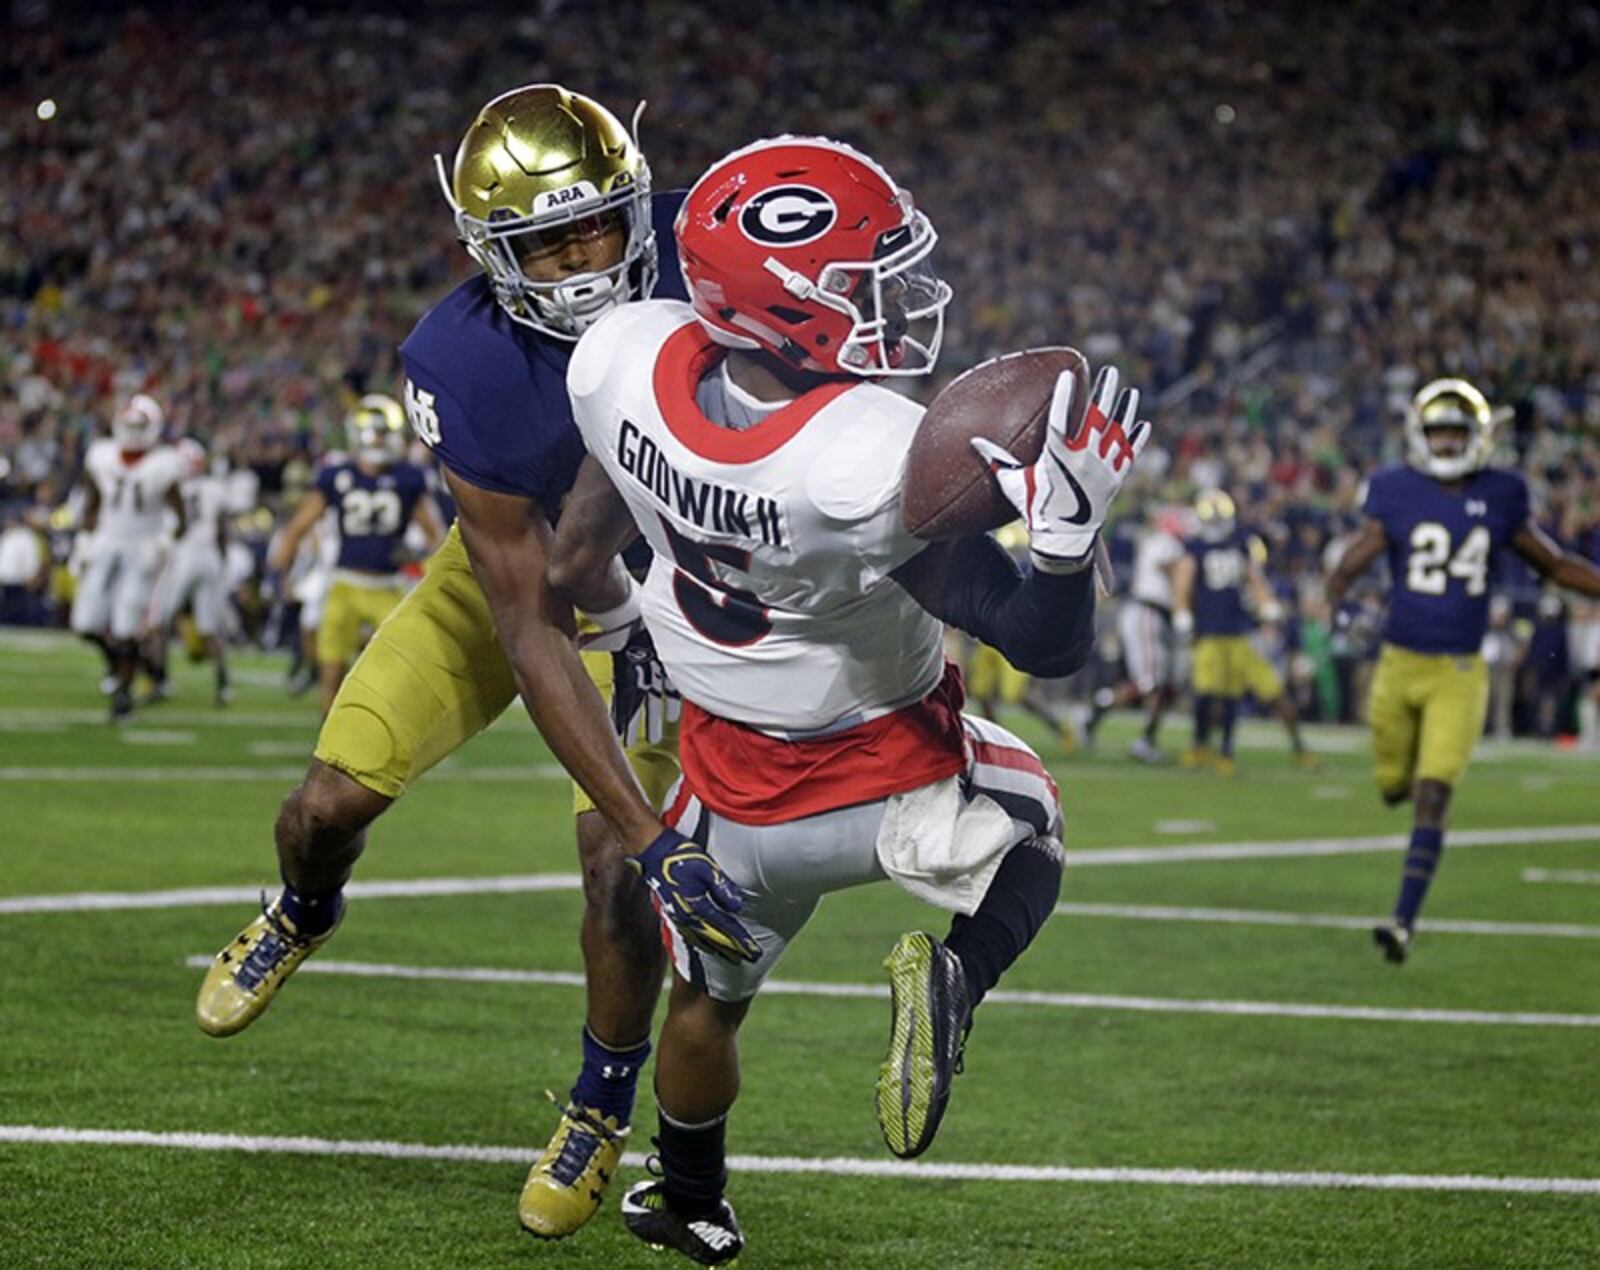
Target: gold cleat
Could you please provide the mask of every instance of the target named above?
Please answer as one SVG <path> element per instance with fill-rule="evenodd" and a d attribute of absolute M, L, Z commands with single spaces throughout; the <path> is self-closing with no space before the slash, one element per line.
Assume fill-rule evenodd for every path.
<path fill-rule="evenodd" d="M 560 1123 L 544 1151 L 529 1172 L 518 1203 L 519 1222 L 528 1233 L 543 1239 L 561 1239 L 577 1231 L 596 1213 L 619 1166 L 628 1128 L 620 1126 L 615 1118 L 577 1104 L 563 1106 Z M 548 1091 L 551 1102 L 561 1105 Z"/>
<path fill-rule="evenodd" d="M 1189 769 L 1196 769 L 1213 767 L 1218 753 L 1209 746 L 1194 745 L 1184 752 L 1180 760 L 1182 768 Z"/>
<path fill-rule="evenodd" d="M 1231 779 L 1237 775 L 1237 767 L 1233 758 L 1218 753 L 1212 760 L 1211 765 L 1216 774 L 1224 778 Z"/>
<path fill-rule="evenodd" d="M 332 937 L 344 915 L 342 909 L 332 928 L 318 937 L 301 938 L 281 909 L 281 898 L 263 906 L 263 913 L 216 955 L 199 992 L 195 1008 L 198 1025 L 208 1035 L 226 1038 L 244 1029 L 269 1006 L 284 981 L 314 951 Z"/>
<path fill-rule="evenodd" d="M 967 984 L 959 958 L 926 931 L 902 935 L 882 964 L 889 973 L 891 992 L 890 1044 L 876 1082 L 876 1108 L 880 1129 L 892 1154 L 909 1159 L 923 1153 L 932 1142 L 946 1109 L 954 1076 L 962 1071 L 965 1041 L 973 1019 Z"/>
<path fill-rule="evenodd" d="M 1293 764 L 1299 769 L 1311 772 L 1320 772 L 1324 765 L 1318 756 L 1308 751 L 1303 750 L 1293 753 Z"/>

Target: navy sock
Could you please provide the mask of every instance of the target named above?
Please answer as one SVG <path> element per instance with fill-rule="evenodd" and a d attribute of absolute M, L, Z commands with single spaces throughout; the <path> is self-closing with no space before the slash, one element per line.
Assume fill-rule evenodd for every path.
<path fill-rule="evenodd" d="M 601 1044 L 585 1026 L 582 1032 L 582 1068 L 570 1094 L 573 1102 L 614 1118 L 620 1126 L 627 1126 L 631 1118 L 639 1072 L 651 1053 L 649 1039 L 627 1049 L 617 1050 Z"/>
<path fill-rule="evenodd" d="M 332 929 L 339 917 L 343 906 L 342 888 L 329 894 L 315 895 L 299 892 L 285 880 L 280 902 L 282 911 L 293 927 L 296 934 L 308 938 L 319 936 Z"/>
<path fill-rule="evenodd" d="M 1012 848 L 1004 858 L 977 910 L 970 916 L 958 913 L 953 919 L 945 944 L 962 962 L 972 1003 L 975 1007 L 1032 940 L 1052 912 L 1058 899 L 1063 869 L 1062 851 L 1053 838 L 1033 838 Z"/>
<path fill-rule="evenodd" d="M 1408 929 L 1413 925 L 1437 866 L 1443 848 L 1443 829 L 1419 827 L 1413 829 L 1405 862 L 1401 886 L 1394 911 L 1394 918 Z"/>
<path fill-rule="evenodd" d="M 1208 694 L 1196 695 L 1195 706 L 1195 722 L 1194 743 L 1195 747 L 1205 747 L 1209 742 L 1216 698 Z"/>
<path fill-rule="evenodd" d="M 1239 702 L 1237 698 L 1223 699 L 1221 707 L 1222 715 L 1221 727 L 1222 737 L 1220 751 L 1223 756 L 1231 758 L 1233 754 L 1235 726 Z"/>
<path fill-rule="evenodd" d="M 691 1219 L 709 1214 L 722 1199 L 727 1179 L 725 1156 L 726 1114 L 704 1124 L 686 1125 L 673 1120 L 658 1109 L 659 1135 L 655 1142 L 663 1174 L 663 1187 L 668 1204 L 680 1215 Z"/>

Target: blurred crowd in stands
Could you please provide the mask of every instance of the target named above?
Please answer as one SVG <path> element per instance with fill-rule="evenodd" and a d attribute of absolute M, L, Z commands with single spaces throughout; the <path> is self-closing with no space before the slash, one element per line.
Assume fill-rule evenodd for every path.
<path fill-rule="evenodd" d="M 1149 510 L 1224 485 L 1272 549 L 1269 571 L 1295 616 L 1282 636 L 1302 665 L 1301 694 L 1314 717 L 1350 717 L 1354 698 L 1339 661 L 1361 662 L 1364 637 L 1331 631 L 1317 582 L 1332 546 L 1355 525 L 1362 476 L 1399 455 L 1399 410 L 1418 385 L 1441 374 L 1465 374 L 1514 411 L 1498 456 L 1531 478 L 1542 524 L 1564 542 L 1600 558 L 1600 15 L 1580 4 L 1256 6 L 1237 0 L 1068 7 L 1014 0 L 971 8 L 917 1 L 738 4 L 733 0 L 449 6 L 151 5 L 130 9 L 17 0 L 0 39 L 0 497 L 7 513 L 0 563 L 7 619 L 51 620 L 20 534 L 71 525 L 60 509 L 116 396 L 147 389 L 164 401 L 175 432 L 197 435 L 260 492 L 242 526 L 262 538 L 357 393 L 397 390 L 395 346 L 428 304 L 469 271 L 432 173 L 485 99 L 518 84 L 552 78 L 597 97 L 625 117 L 646 97 L 641 136 L 661 189 L 686 185 L 718 155 L 759 135 L 814 131 L 861 144 L 912 190 L 941 233 L 938 263 L 957 291 L 942 369 L 947 375 L 1002 350 L 1067 341 L 1146 387 L 1159 434 L 1119 533 L 1120 555 Z M 1568 612 L 1515 568 L 1503 581 L 1502 656 L 1519 675 L 1510 727 L 1555 731 L 1571 676 L 1558 631 Z"/>

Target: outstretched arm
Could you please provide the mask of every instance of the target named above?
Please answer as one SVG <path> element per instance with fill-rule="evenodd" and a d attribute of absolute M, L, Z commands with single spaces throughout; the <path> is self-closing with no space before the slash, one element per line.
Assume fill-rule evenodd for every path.
<path fill-rule="evenodd" d="M 634 588 L 619 557 L 640 533 L 630 512 L 597 459 L 587 455 L 563 504 L 548 565 L 549 583 L 586 613 L 593 615 L 613 610 L 625 602 Z"/>
<path fill-rule="evenodd" d="M 614 827 L 625 851 L 632 855 L 648 847 L 663 829 L 643 796 L 613 734 L 606 707 L 585 670 L 574 645 L 572 611 L 548 583 L 546 569 L 553 533 L 541 509 L 529 499 L 483 490 L 451 473 L 446 476 L 456 502 L 462 535 L 475 575 L 487 598 L 502 646 L 511 664 L 523 703 L 552 751 Z"/>
<path fill-rule="evenodd" d="M 1600 597 L 1600 568 L 1582 556 L 1562 548 L 1530 520 L 1518 530 L 1511 540 L 1512 547 L 1525 561 L 1542 575 L 1558 585 L 1591 597 Z"/>
<path fill-rule="evenodd" d="M 1387 544 L 1386 536 L 1382 523 L 1375 519 L 1368 519 L 1357 538 L 1343 553 L 1334 569 L 1325 580 L 1325 594 L 1330 613 L 1336 613 L 1354 581 L 1385 551 Z"/>
<path fill-rule="evenodd" d="M 293 564 L 301 541 L 327 508 L 327 500 L 319 490 L 314 490 L 306 495 L 283 530 L 267 562 L 268 569 L 282 572 Z"/>
<path fill-rule="evenodd" d="M 413 511 L 413 522 L 421 526 L 425 537 L 424 555 L 431 555 L 444 539 L 447 529 L 437 504 L 431 493 L 426 493 L 418 500 Z"/>
<path fill-rule="evenodd" d="M 1186 552 L 1174 564 L 1172 572 L 1174 626 L 1180 634 L 1187 635 L 1193 627 L 1192 604 L 1197 565 L 1193 555 Z"/>
<path fill-rule="evenodd" d="M 1086 566 L 1073 573 L 1051 574 L 1033 568 L 1024 573 L 994 539 L 981 535 L 931 546 L 890 574 L 926 611 L 995 648 L 1017 669 L 1040 678 L 1069 676 L 1086 664 L 1093 649 L 1095 601 L 1092 569 Z"/>
<path fill-rule="evenodd" d="M 179 486 L 175 484 L 167 490 L 164 500 L 165 504 L 174 514 L 176 518 L 176 523 L 174 533 L 174 541 L 182 538 L 186 532 L 188 527 L 187 509 L 184 503 Z"/>
<path fill-rule="evenodd" d="M 485 491 L 449 473 L 465 546 L 487 600 L 526 708 L 554 753 L 611 824 L 623 850 L 649 886 L 657 906 L 686 939 L 704 952 L 734 960 L 757 961 L 762 949 L 735 915 L 743 903 L 741 893 L 703 848 L 662 824 L 645 800 L 613 732 L 609 716 L 575 649 L 572 606 L 551 587 L 547 572 L 554 534 L 540 509 L 532 500 Z"/>

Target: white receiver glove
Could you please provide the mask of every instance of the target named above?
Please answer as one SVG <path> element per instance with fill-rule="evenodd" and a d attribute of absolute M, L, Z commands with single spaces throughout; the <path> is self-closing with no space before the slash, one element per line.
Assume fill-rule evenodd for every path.
<path fill-rule="evenodd" d="M 1118 391 L 1118 372 L 1108 365 L 1098 373 L 1082 423 L 1073 439 L 1066 437 L 1077 377 L 1069 370 L 1056 380 L 1048 415 L 1045 440 L 1038 460 L 1029 466 L 985 438 L 972 438 L 971 446 L 988 465 L 1003 493 L 1026 524 L 1034 566 L 1044 572 L 1071 573 L 1089 566 L 1097 535 L 1116 496 L 1152 431 L 1148 421 L 1136 420 L 1140 398 L 1137 388 Z"/>

